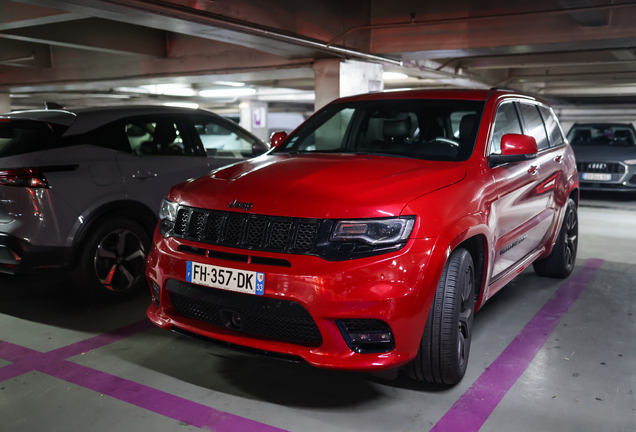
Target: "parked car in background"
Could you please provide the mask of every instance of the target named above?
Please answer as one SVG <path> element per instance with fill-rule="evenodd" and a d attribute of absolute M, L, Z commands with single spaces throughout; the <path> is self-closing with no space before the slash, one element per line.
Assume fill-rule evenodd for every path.
<path fill-rule="evenodd" d="M 368 371 L 405 367 L 411 378 L 452 385 L 459 382 L 467 369 L 475 310 L 532 263 L 540 276 L 563 278 L 570 274 L 576 260 L 578 183 L 574 155 L 563 135 L 554 112 L 544 101 L 513 92 L 464 90 L 375 93 L 336 100 L 317 112 L 290 135 L 273 134 L 274 150 L 254 159 L 216 170 L 212 174 L 174 186 L 163 202 L 146 273 L 151 283 L 153 299 L 147 314 L 159 327 L 224 346 L 291 360 L 303 360 L 315 366 L 343 370 Z"/>
<path fill-rule="evenodd" d="M 581 190 L 636 192 L 636 131 L 631 123 L 590 123 L 588 124 L 574 124 L 568 133 L 567 137 L 575 153 L 580 180 Z"/>
<path fill-rule="evenodd" d="M 81 289 L 86 293 L 102 299 L 121 300 L 129 297 L 148 285 L 144 275 L 146 257 L 161 201 L 171 186 L 215 169 L 266 152 L 270 147 L 232 122 L 205 110 L 147 106 L 129 106 L 66 110 L 37 110 L 8 113 L 0 117 L 0 272 L 16 274 L 56 268 L 70 269 Z M 223 152 L 216 148 L 220 140 L 233 141 L 232 152 Z"/>

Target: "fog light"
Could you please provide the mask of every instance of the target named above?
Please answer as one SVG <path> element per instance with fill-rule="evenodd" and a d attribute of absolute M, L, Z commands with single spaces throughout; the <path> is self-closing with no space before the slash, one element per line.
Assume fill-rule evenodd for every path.
<path fill-rule="evenodd" d="M 151 281 L 151 285 L 153 300 L 154 304 L 158 307 L 160 306 L 159 300 L 160 292 L 160 288 L 158 284 L 153 281 Z"/>
<path fill-rule="evenodd" d="M 349 347 L 355 352 L 360 353 L 374 353 L 387 352 L 392 350 L 396 347 L 390 327 L 384 321 L 373 319 L 345 319 L 343 320 L 337 320 L 336 323 Z"/>
<path fill-rule="evenodd" d="M 352 343 L 392 343 L 392 337 L 391 333 L 380 332 L 374 333 L 348 333 Z"/>

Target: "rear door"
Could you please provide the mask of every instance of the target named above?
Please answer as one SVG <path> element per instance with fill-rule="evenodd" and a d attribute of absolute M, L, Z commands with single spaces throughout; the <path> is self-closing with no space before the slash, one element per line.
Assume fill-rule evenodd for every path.
<path fill-rule="evenodd" d="M 151 115 L 127 118 L 121 124 L 130 145 L 131 152 L 126 153 L 120 152 L 117 156 L 119 166 L 123 176 L 128 197 L 144 203 L 150 208 L 158 212 L 161 199 L 166 195 L 171 187 L 190 178 L 196 178 L 210 171 L 209 159 L 201 154 L 193 141 L 192 132 L 188 131 L 192 127 L 186 115 Z"/>
<path fill-rule="evenodd" d="M 548 195 L 537 192 L 543 180 L 541 162 L 543 158 L 539 156 L 538 158 L 526 161 L 516 162 L 493 167 L 491 172 L 497 187 L 498 198 L 493 204 L 491 210 L 491 223 L 495 236 L 495 257 L 493 261 L 493 281 L 531 252 L 538 246 L 550 226 L 552 211 L 547 211 Z M 533 106 L 529 106 L 537 112 L 535 117 L 529 115 L 525 122 L 521 122 L 520 114 L 534 114 L 525 107 L 513 102 L 504 102 L 498 107 L 490 150 L 490 154 L 500 154 L 501 137 L 508 133 L 524 133 L 535 137 L 540 148 L 550 148 L 538 110 Z"/>

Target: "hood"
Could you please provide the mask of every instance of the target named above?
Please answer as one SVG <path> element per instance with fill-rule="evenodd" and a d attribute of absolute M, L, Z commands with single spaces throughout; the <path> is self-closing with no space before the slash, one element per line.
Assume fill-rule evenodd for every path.
<path fill-rule="evenodd" d="M 279 216 L 317 218 L 352 218 L 397 216 L 408 202 L 420 196 L 460 181 L 465 177 L 466 169 L 453 162 L 439 162 L 405 158 L 364 155 L 288 154 L 284 155 L 266 155 L 214 171 L 209 175 L 175 186 L 170 193 L 169 199 L 189 206 L 220 210 L 230 210 L 228 204 L 235 201 L 252 204 L 249 213 Z"/>
<path fill-rule="evenodd" d="M 623 147 L 617 146 L 600 145 L 598 146 L 572 146 L 577 162 L 617 162 L 632 159 L 636 159 L 636 146 Z"/>

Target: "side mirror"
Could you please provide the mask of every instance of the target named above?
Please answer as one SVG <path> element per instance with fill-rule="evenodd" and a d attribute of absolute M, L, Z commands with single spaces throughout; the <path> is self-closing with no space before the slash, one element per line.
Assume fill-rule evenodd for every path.
<path fill-rule="evenodd" d="M 491 155 L 487 158 L 491 166 L 501 165 L 507 163 L 522 161 L 533 159 L 537 157 L 538 149 L 536 141 L 534 137 L 521 134 L 504 134 L 501 139 L 501 153 Z"/>
<path fill-rule="evenodd" d="M 270 142 L 272 147 L 278 147 L 285 140 L 288 135 L 286 132 L 283 131 L 273 132 L 270 138 Z"/>
<path fill-rule="evenodd" d="M 259 156 L 265 153 L 270 150 L 270 146 L 267 144 L 261 141 L 255 141 L 252 145 L 252 156 Z"/>

